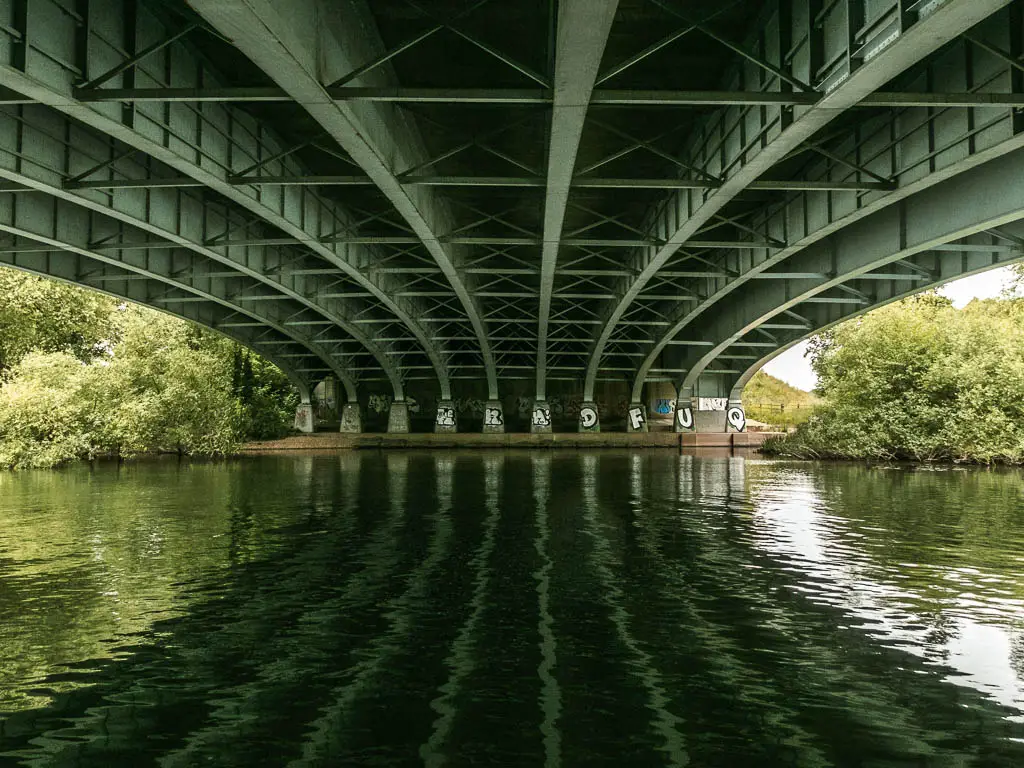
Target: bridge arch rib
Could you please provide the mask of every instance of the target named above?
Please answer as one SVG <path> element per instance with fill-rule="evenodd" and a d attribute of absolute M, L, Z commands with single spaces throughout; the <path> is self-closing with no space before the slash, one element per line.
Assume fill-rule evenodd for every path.
<path fill-rule="evenodd" d="M 366 312 L 350 300 L 324 298 L 341 290 L 337 279 L 320 275 L 323 266 L 295 246 L 282 245 L 251 231 L 251 224 L 228 204 L 202 200 L 193 189 L 168 187 L 129 187 L 111 192 L 97 189 L 68 189 L 63 180 L 79 169 L 121 158 L 110 166 L 130 178 L 146 173 L 149 180 L 164 178 L 159 167 L 126 163 L 123 146 L 100 137 L 43 106 L 24 107 L 13 131 L 0 134 L 0 177 L 21 186 L 19 209 L 11 208 L 11 216 L 18 212 L 23 220 L 33 222 L 38 234 L 51 237 L 62 231 L 74 240 L 73 247 L 147 259 L 149 253 L 175 247 L 191 251 L 198 263 L 209 262 L 195 274 L 212 274 L 221 278 L 262 283 L 263 289 L 281 293 L 280 300 L 291 300 L 336 325 L 370 352 L 387 376 L 398 400 L 404 397 L 402 378 L 386 350 L 375 344 L 354 320 Z M 243 246 L 235 246 L 220 234 L 226 232 L 252 238 Z M 54 200 L 52 211 L 40 206 L 41 192 Z M 64 168 L 54 169 L 54 155 L 64 158 Z M 82 217 L 74 211 L 75 207 L 93 212 L 93 217 Z"/>
<path fill-rule="evenodd" d="M 300 329 L 315 320 L 302 309 L 276 301 L 266 302 L 259 312 L 238 297 L 236 283 L 212 270 L 206 260 L 180 247 L 148 251 L 140 256 L 127 251 L 94 252 L 74 240 L 73 233 L 92 231 L 90 213 L 39 195 L 19 195 L 18 206 L 6 205 L 17 193 L 0 194 L 0 231 L 12 237 L 0 254 L 6 266 L 49 276 L 113 295 L 197 322 L 243 343 L 278 363 L 284 354 L 300 350 L 304 356 L 319 362 L 319 368 L 297 371 L 294 366 L 284 366 L 295 373 L 321 372 L 338 376 L 351 403 L 357 401 L 357 385 L 351 374 L 356 352 L 335 346 L 327 339 L 303 333 Z M 293 348 L 277 354 L 271 347 L 284 344 Z M 46 234 L 47 223 L 54 224 L 61 222 Z M 258 329 L 248 333 L 236 330 L 249 328 Z"/>
<path fill-rule="evenodd" d="M 936 185 L 839 231 L 795 257 L 789 265 L 809 275 L 801 279 L 750 284 L 739 290 L 701 333 L 708 346 L 687 346 L 680 364 L 682 393 L 693 389 L 700 374 L 732 348 L 772 349 L 743 371 L 735 384 L 739 388 L 767 359 L 819 330 L 882 305 L 963 276 L 1022 260 L 1024 249 L 1024 150 L 1019 150 L 997 161 L 989 162 Z M 824 258 L 833 266 L 831 274 L 815 273 L 808 265 L 820 264 Z"/>
<path fill-rule="evenodd" d="M 384 48 L 365 21 L 369 13 L 348 2 L 329 8 L 314 0 L 293 0 L 283 7 L 266 0 L 190 0 L 190 5 L 285 90 L 340 145 L 389 200 L 439 266 L 464 311 L 478 343 L 490 400 L 498 399 L 497 371 L 482 313 L 450 244 L 440 237 L 457 226 L 446 207 L 429 186 L 413 190 L 403 185 L 394 169 L 396 165 L 415 166 L 427 158 L 415 128 L 390 105 L 374 103 L 359 105 L 331 100 L 324 85 L 358 68 L 360 60 L 351 58 L 354 51 L 376 58 Z M 388 86 L 383 68 L 375 68 L 352 79 L 363 85 Z M 450 391 L 443 393 L 443 399 L 451 399 Z"/>
<path fill-rule="evenodd" d="M 276 365 L 300 392 L 303 402 L 308 402 L 317 373 L 337 375 L 344 388 L 349 402 L 356 402 L 357 393 L 351 377 L 322 353 L 316 351 L 316 345 L 242 313 L 220 305 L 214 300 L 156 307 L 151 298 L 166 291 L 167 283 L 154 278 L 147 281 L 135 272 L 126 273 L 123 279 L 107 280 L 118 276 L 104 262 L 95 262 L 79 254 L 56 248 L 51 249 L 37 245 L 34 250 L 0 253 L 0 265 L 93 290 L 115 298 L 127 300 L 203 326 L 245 346 Z M 97 284 L 85 282 L 82 275 L 99 278 Z"/>
<path fill-rule="evenodd" d="M 925 252 L 905 260 L 930 271 L 939 277 L 933 282 L 920 282 L 911 289 L 899 292 L 880 291 L 874 297 L 874 304 L 858 306 L 847 305 L 829 310 L 817 305 L 801 306 L 798 311 L 808 323 L 807 328 L 776 335 L 770 351 L 739 372 L 730 387 L 729 400 L 741 402 L 743 389 L 753 376 L 774 358 L 803 341 L 834 326 L 891 303 L 941 286 L 949 282 L 1024 261 L 1024 227 L 1016 222 L 983 234 L 967 237 L 955 242 L 945 243 L 942 252 Z M 889 290 L 900 291 L 896 280 Z M 955 250 L 960 245 L 964 250 Z"/>
<path fill-rule="evenodd" d="M 663 314 L 665 333 L 644 346 L 631 394 L 637 403 L 644 382 L 655 368 L 672 344 L 694 344 L 704 337 L 703 324 L 714 324 L 716 313 L 725 312 L 744 290 L 782 296 L 776 289 L 786 288 L 786 297 L 799 292 L 801 280 L 835 272 L 830 255 L 818 249 L 815 265 L 802 256 L 824 240 L 877 214 L 881 210 L 904 202 L 953 177 L 1021 150 L 1024 143 L 1014 111 L 998 107 L 958 107 L 947 104 L 933 109 L 912 106 L 890 111 L 860 110 L 861 119 L 801 150 L 805 155 L 825 153 L 807 164 L 800 174 L 807 184 L 829 184 L 867 173 L 885 179 L 891 191 L 866 187 L 861 193 L 826 195 L 812 189 L 791 192 L 783 200 L 755 212 L 750 219 L 749 245 L 733 252 L 719 262 L 717 278 L 691 282 L 693 300 Z M 966 98 L 983 99 L 984 94 L 968 96 L 970 88 L 982 88 L 995 99 L 1015 99 L 1013 67 L 974 42 L 963 40 L 912 73 L 912 77 L 949 90 L 963 90 Z M 984 45 L 999 47 L 1000 37 L 1019 14 L 999 14 L 970 35 L 972 41 L 992 40 Z M 756 247 L 760 243 L 779 243 L 779 248 Z M 867 281 L 878 281 L 882 275 L 862 277 Z"/>

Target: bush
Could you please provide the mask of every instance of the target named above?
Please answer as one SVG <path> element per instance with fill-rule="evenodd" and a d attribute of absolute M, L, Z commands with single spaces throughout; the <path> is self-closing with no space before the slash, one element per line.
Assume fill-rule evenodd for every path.
<path fill-rule="evenodd" d="M 0 368 L 0 467 L 44 467 L 102 455 L 132 456 L 138 453 L 164 451 L 211 456 L 228 454 L 245 439 L 278 437 L 289 432 L 298 397 L 281 370 L 223 337 L 178 319 L 140 307 L 124 305 L 80 289 L 0 269 L 0 285 L 13 297 L 0 311 L 0 353 L 5 370 Z M 68 300 L 50 314 L 50 308 L 35 306 L 48 297 Z M 81 325 L 76 327 L 73 314 L 80 313 Z"/>
<path fill-rule="evenodd" d="M 1024 454 L 1024 302 L 1017 300 L 975 301 L 962 310 L 955 310 L 948 301 L 930 293 L 887 306 L 837 327 L 814 342 L 813 361 L 825 403 L 790 438 L 767 445 L 766 450 L 780 455 L 872 459 L 942 460 L 1022 463 Z"/>

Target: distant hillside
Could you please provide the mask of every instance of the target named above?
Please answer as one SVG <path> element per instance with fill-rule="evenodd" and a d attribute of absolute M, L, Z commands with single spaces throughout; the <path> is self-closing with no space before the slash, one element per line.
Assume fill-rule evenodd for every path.
<path fill-rule="evenodd" d="M 759 370 L 745 387 L 742 398 L 748 418 L 751 423 L 759 422 L 772 428 L 787 429 L 802 423 L 810 416 L 813 407 L 819 403 L 819 399 L 810 393 L 792 386 Z"/>
<path fill-rule="evenodd" d="M 812 405 L 817 403 L 818 399 L 812 394 L 792 386 L 760 370 L 748 383 L 743 392 L 743 402 L 748 403 L 780 403 L 798 405 Z"/>

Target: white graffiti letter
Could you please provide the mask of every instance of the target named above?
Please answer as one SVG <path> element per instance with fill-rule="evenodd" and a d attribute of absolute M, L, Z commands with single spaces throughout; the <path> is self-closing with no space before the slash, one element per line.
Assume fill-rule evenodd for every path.
<path fill-rule="evenodd" d="M 680 427 L 684 429 L 691 429 L 694 425 L 694 421 L 692 409 L 688 405 L 681 408 L 677 408 L 677 420 Z"/>
<path fill-rule="evenodd" d="M 745 429 L 745 414 L 743 408 L 735 406 L 728 408 L 727 417 L 728 423 L 735 428 L 737 432 L 743 432 Z"/>
<path fill-rule="evenodd" d="M 485 426 L 490 426 L 494 427 L 503 425 L 502 413 L 500 408 L 486 407 L 484 421 Z"/>
<path fill-rule="evenodd" d="M 632 429 L 635 431 L 640 429 L 645 422 L 643 414 L 642 408 L 638 407 L 631 407 L 628 411 L 628 415 Z"/>
<path fill-rule="evenodd" d="M 545 407 L 534 407 L 532 414 L 532 423 L 534 426 L 543 427 L 549 426 L 551 422 L 550 410 Z"/>
<path fill-rule="evenodd" d="M 445 406 L 439 406 L 437 410 L 436 423 L 438 426 L 447 427 L 455 427 L 455 412 L 454 408 Z"/>
<path fill-rule="evenodd" d="M 583 428 L 589 429 L 595 426 L 598 420 L 598 415 L 595 409 L 591 406 L 583 406 L 580 410 L 580 423 Z"/>

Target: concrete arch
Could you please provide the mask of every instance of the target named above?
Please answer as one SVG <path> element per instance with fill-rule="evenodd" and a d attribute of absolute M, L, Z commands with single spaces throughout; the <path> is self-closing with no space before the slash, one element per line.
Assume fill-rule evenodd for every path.
<path fill-rule="evenodd" d="M 439 237 L 455 227 L 443 204 L 429 187 L 413 192 L 402 184 L 393 170 L 400 161 L 410 165 L 425 158 L 414 156 L 421 144 L 412 125 L 399 119 L 390 105 L 369 104 L 358 107 L 331 99 L 324 84 L 354 69 L 361 63 L 350 56 L 377 41 L 365 22 L 367 14 L 357 14 L 349 3 L 325 8 L 316 0 L 294 0 L 285 8 L 263 0 L 225 3 L 218 0 L 190 0 L 190 5 L 301 105 L 328 134 L 355 160 L 413 230 L 442 271 L 466 313 L 481 349 L 490 400 L 498 398 L 497 375 L 494 357 L 482 314 L 466 283 L 451 247 Z M 444 381 L 442 400 L 452 397 Z M 371 80 L 380 80 L 380 70 L 369 75 Z"/>
<path fill-rule="evenodd" d="M 833 272 L 791 281 L 772 281 L 765 285 L 745 285 L 701 333 L 712 344 L 684 357 L 683 388 L 691 387 L 699 375 L 724 351 L 758 329 L 785 312 L 794 312 L 805 320 L 808 313 L 820 319 L 820 328 L 854 314 L 835 307 L 855 307 L 857 312 L 921 290 L 923 285 L 938 284 L 959 276 L 1017 260 L 1022 250 L 1015 223 L 1024 217 L 1024 149 L 943 182 L 844 229 L 801 253 L 790 262 L 791 266 L 812 275 L 811 264 L 831 263 Z M 813 330 L 808 326 L 794 341 Z M 839 289 L 842 296 L 823 294 Z M 1003 235 L 987 233 L 996 229 Z"/>
<path fill-rule="evenodd" d="M 352 224 L 353 218 L 342 208 L 302 187 L 286 187 L 281 194 L 289 197 L 273 208 L 263 198 L 274 199 L 251 186 L 234 183 L 231 177 L 240 159 L 281 155 L 282 145 L 261 129 L 245 134 L 234 126 L 257 123 L 236 108 L 219 104 L 226 131 L 203 133 L 202 126 L 187 116 L 181 123 L 194 133 L 184 139 L 159 119 L 150 120 L 146 132 L 136 127 L 134 119 L 126 121 L 119 105 L 85 103 L 75 98 L 73 73 L 48 67 L 26 72 L 5 65 L 0 67 L 0 85 L 56 110 L 163 163 L 199 185 L 212 190 L 287 235 L 361 285 L 408 329 L 431 361 L 443 391 L 450 392 L 448 372 L 439 352 L 418 320 L 418 309 L 403 307 L 386 287 L 365 273 L 362 266 L 373 261 L 365 245 L 330 245 L 321 240 L 326 233 L 313 227 Z M 50 30 L 51 35 L 68 34 L 60 43 L 61 50 L 75 50 L 86 70 L 103 71 L 109 67 L 106 60 L 89 61 L 108 45 L 101 38 L 83 46 L 76 30 L 72 27 Z M 113 0 L 94 0 L 91 16 L 115 27 L 123 14 Z M 197 76 L 195 66 L 185 68 L 189 78 Z M 105 11 L 94 6 L 96 2 L 109 3 Z M 245 138 L 247 146 L 236 144 Z"/>
<path fill-rule="evenodd" d="M 746 150 L 739 152 L 737 169 L 726 168 L 726 154 L 708 160 L 711 173 L 728 173 L 727 178 L 713 191 L 686 189 L 674 194 L 651 221 L 650 231 L 666 242 L 661 247 L 643 247 L 634 260 L 635 277 L 627 283 L 596 338 L 587 368 L 584 386 L 585 399 L 592 397 L 602 357 L 616 327 L 645 286 L 678 250 L 682 247 L 732 199 L 830 122 L 900 72 L 1008 4 L 1008 0 L 986 0 L 982 2 L 944 4 L 900 33 L 890 42 L 879 42 L 876 54 L 833 82 L 822 83 L 824 90 L 813 105 L 785 117 L 777 115 L 778 125 L 763 145 L 750 145 L 751 158 L 746 160 Z M 800 14 L 789 13 L 792 24 L 810 12 L 804 5 Z M 816 75 L 808 62 L 803 76 L 808 82 Z M 735 120 L 745 119 L 745 111 L 734 115 Z M 778 64 L 783 64 L 780 48 Z"/>

